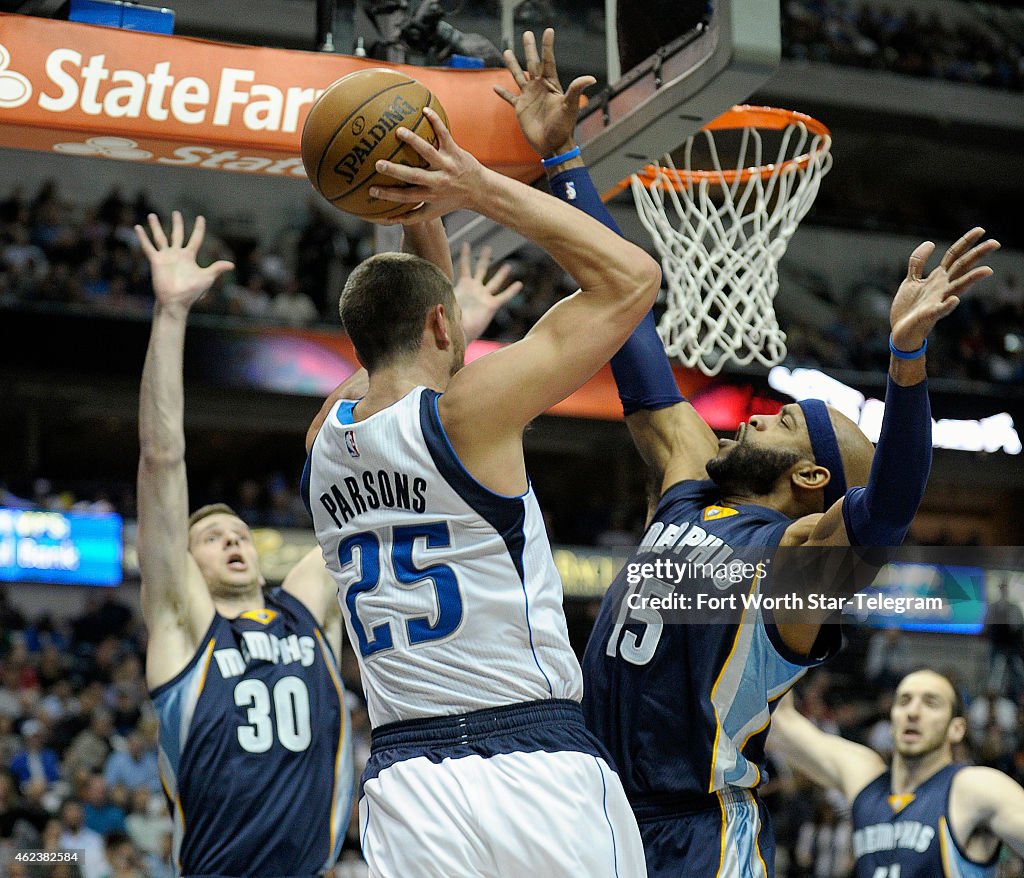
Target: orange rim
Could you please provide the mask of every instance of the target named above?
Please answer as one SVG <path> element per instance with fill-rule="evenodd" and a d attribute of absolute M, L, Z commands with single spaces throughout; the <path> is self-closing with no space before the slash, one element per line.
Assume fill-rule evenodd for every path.
<path fill-rule="evenodd" d="M 774 163 L 761 166 L 748 167 L 741 170 L 731 169 L 719 171 L 692 170 L 687 174 L 673 169 L 652 164 L 641 169 L 635 175 L 646 188 L 667 183 L 676 191 L 687 189 L 691 182 L 699 183 L 704 181 L 717 185 L 729 185 L 746 182 L 756 175 L 764 180 L 791 167 L 805 168 L 813 157 L 827 152 L 831 143 L 831 134 L 826 125 L 806 114 L 791 110 L 763 106 L 737 105 L 710 122 L 701 130 L 710 131 L 734 130 L 752 128 L 782 131 L 791 125 L 802 125 L 812 134 L 822 138 L 814 150 L 784 161 L 778 166 Z M 605 197 L 611 197 L 630 185 L 632 177 L 619 182 Z"/>

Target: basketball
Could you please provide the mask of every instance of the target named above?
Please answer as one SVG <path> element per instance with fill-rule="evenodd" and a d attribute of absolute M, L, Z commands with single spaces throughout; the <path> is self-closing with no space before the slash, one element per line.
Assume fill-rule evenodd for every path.
<path fill-rule="evenodd" d="M 394 131 L 400 126 L 407 127 L 436 147 L 438 139 L 422 110 L 429 105 L 447 125 L 447 117 L 437 98 L 420 82 L 394 70 L 383 68 L 372 68 L 347 75 L 329 86 L 311 107 L 301 137 L 302 160 L 310 182 L 321 195 L 339 209 L 368 220 L 390 218 L 412 211 L 417 205 L 396 203 L 370 197 L 369 190 L 373 185 L 389 186 L 403 185 L 393 178 L 378 174 L 375 169 L 376 161 L 383 159 L 402 164 L 422 167 L 426 164 L 414 149 L 397 138 Z"/>

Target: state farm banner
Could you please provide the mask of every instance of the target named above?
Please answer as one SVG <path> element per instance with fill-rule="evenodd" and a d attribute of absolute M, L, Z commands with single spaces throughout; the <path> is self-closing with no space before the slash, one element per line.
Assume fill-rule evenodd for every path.
<path fill-rule="evenodd" d="M 305 177 L 299 153 L 300 134 L 308 109 L 326 86 L 350 72 L 383 65 L 377 61 L 335 54 L 239 46 L 189 38 L 151 34 L 13 14 L 0 14 L 0 146 L 132 161 L 298 177 Z M 526 181 L 540 176 L 537 156 L 522 137 L 512 109 L 492 92 L 495 83 L 510 87 L 511 77 L 504 69 L 466 70 L 389 65 L 423 82 L 442 101 L 457 141 L 490 168 Z"/>

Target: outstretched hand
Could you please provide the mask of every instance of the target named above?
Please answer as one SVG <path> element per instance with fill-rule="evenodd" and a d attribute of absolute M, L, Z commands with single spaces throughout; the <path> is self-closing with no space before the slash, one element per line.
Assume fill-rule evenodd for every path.
<path fill-rule="evenodd" d="M 966 233 L 947 250 L 938 266 L 927 275 L 923 276 L 924 267 L 935 248 L 933 242 L 925 242 L 918 246 L 910 256 L 907 275 L 901 284 L 891 306 L 890 316 L 893 344 L 900 350 L 911 351 L 919 349 L 938 320 L 948 316 L 959 304 L 961 295 L 978 281 L 993 274 L 990 266 L 976 266 L 978 261 L 1000 247 L 999 241 L 988 239 L 978 243 L 985 235 L 984 229 L 977 227 Z"/>
<path fill-rule="evenodd" d="M 539 155 L 548 157 L 565 152 L 574 147 L 574 134 L 583 90 L 597 82 L 594 76 L 582 76 L 573 80 L 564 93 L 559 81 L 554 54 L 554 31 L 549 27 L 543 32 L 541 53 L 538 54 L 534 33 L 528 31 L 523 34 L 523 43 L 527 72 L 523 71 L 511 48 L 502 53 L 505 63 L 520 91 L 518 96 L 500 86 L 495 86 L 495 92 L 514 108 L 524 136 Z"/>
<path fill-rule="evenodd" d="M 374 186 L 370 188 L 370 196 L 386 201 L 423 205 L 410 212 L 394 218 L 374 219 L 375 223 L 387 225 L 396 224 L 408 225 L 428 221 L 460 208 L 474 208 L 476 197 L 483 197 L 487 187 L 482 179 L 487 171 L 469 152 L 458 146 L 438 114 L 428 107 L 423 112 L 434 130 L 438 144 L 437 148 L 407 128 L 401 126 L 395 131 L 396 137 L 413 148 L 428 163 L 426 168 L 414 167 L 385 160 L 377 161 L 375 167 L 377 173 L 391 177 L 406 186 Z"/>
<path fill-rule="evenodd" d="M 523 283 L 517 280 L 505 287 L 511 268 L 508 264 L 502 265 L 486 283 L 485 278 L 491 262 L 491 249 L 486 246 L 480 249 L 475 268 L 471 266 L 471 251 L 468 243 L 462 244 L 458 264 L 458 279 L 454 287 L 454 293 L 462 312 L 462 325 L 467 341 L 474 341 L 484 332 L 498 310 L 522 289 Z"/>
<path fill-rule="evenodd" d="M 188 242 L 184 244 L 184 223 L 180 211 L 172 211 L 171 237 L 169 242 L 156 214 L 150 213 L 148 218 L 152 239 L 140 225 L 133 226 L 140 245 L 150 264 L 153 290 L 158 303 L 164 307 L 179 305 L 187 309 L 208 290 L 222 273 L 234 267 L 230 261 L 220 260 L 205 268 L 198 265 L 197 256 L 205 235 L 205 220 L 203 216 L 198 216 Z"/>

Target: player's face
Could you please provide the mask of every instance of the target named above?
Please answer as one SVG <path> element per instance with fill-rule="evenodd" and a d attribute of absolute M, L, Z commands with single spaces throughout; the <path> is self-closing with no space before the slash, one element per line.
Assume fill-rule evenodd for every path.
<path fill-rule="evenodd" d="M 957 734 L 956 723 L 953 716 L 955 697 L 949 682 L 938 674 L 924 671 L 909 675 L 902 681 L 897 689 L 890 717 L 896 751 L 903 757 L 922 757 L 949 746 L 963 736 Z"/>
<path fill-rule="evenodd" d="M 258 557 L 250 529 L 240 518 L 224 513 L 219 513 L 200 519 L 192 528 L 190 534 L 190 550 L 212 594 L 236 594 L 258 588 L 263 581 L 258 562 Z"/>
<path fill-rule="evenodd" d="M 808 441 L 801 411 L 797 405 L 786 406 L 776 415 L 755 415 L 739 426 L 735 438 L 719 440 L 719 454 L 706 464 L 709 477 L 727 491 L 751 492 L 758 495 L 770 494 L 779 479 L 794 465 L 807 456 Z"/>

